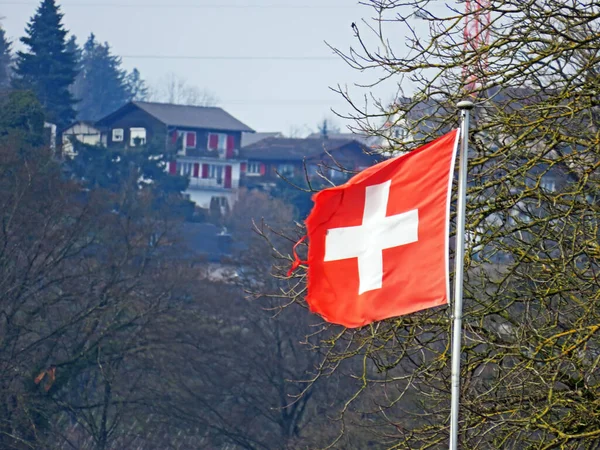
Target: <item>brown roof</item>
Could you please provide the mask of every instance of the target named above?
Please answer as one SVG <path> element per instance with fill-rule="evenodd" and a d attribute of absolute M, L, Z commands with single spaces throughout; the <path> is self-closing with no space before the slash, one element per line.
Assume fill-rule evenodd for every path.
<path fill-rule="evenodd" d="M 168 126 L 173 126 L 191 128 L 200 128 L 213 130 L 253 132 L 251 128 L 241 122 L 219 107 L 206 107 L 135 101 L 128 104 L 104 118 L 98 121 L 99 125 L 110 121 L 113 117 L 117 115 L 125 108 L 131 108 L 132 105 L 144 111 L 163 123 Z"/>
<path fill-rule="evenodd" d="M 252 160 L 252 159 L 269 160 L 301 161 L 306 158 L 306 159 L 317 157 L 327 152 L 331 152 L 352 144 L 364 150 L 366 147 L 358 141 L 350 139 L 309 139 L 287 138 L 267 138 L 258 142 L 242 148 L 240 152 L 240 158 Z"/>
<path fill-rule="evenodd" d="M 253 133 L 243 132 L 241 140 L 241 147 L 245 147 L 256 143 L 262 140 L 273 137 L 277 137 L 279 138 L 283 137 L 283 134 L 279 132 L 259 132 Z"/>
<path fill-rule="evenodd" d="M 380 144 L 381 138 L 380 136 L 369 135 L 360 133 L 328 133 L 328 139 L 349 139 L 358 141 L 370 147 Z M 322 139 L 322 133 L 318 132 L 310 134 L 305 138 L 309 139 Z"/>

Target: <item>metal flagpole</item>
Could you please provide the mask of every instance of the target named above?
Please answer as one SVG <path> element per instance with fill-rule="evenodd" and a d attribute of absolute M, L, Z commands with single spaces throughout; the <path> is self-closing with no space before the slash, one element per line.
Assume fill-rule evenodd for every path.
<path fill-rule="evenodd" d="M 468 147 L 470 110 L 475 106 L 471 101 L 461 101 L 456 105 L 461 112 L 461 143 L 459 157 L 459 171 L 458 194 L 456 237 L 455 259 L 453 332 L 452 337 L 451 395 L 450 450 L 458 450 L 458 444 L 460 384 L 461 341 L 463 298 L 463 285 L 465 242 L 465 213 L 467 178 Z"/>

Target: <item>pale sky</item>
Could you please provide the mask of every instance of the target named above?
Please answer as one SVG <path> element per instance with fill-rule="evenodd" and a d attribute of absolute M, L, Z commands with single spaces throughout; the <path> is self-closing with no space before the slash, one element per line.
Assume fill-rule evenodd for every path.
<path fill-rule="evenodd" d="M 186 79 L 188 83 L 210 91 L 218 98 L 218 105 L 257 131 L 295 132 L 303 135 L 316 130 L 316 125 L 326 117 L 334 117 L 331 108 L 343 114 L 349 110 L 347 102 L 329 88 L 338 84 L 346 85 L 358 96 L 372 92 L 388 104 L 396 94 L 392 83 L 372 89 L 354 87 L 376 81 L 376 73 L 365 74 L 351 68 L 328 48 L 325 42 L 344 50 L 356 44 L 350 24 L 355 21 L 367 33 L 360 20 L 372 17 L 373 9 L 352 0 L 69 0 L 58 1 L 64 14 L 64 25 L 82 44 L 92 31 L 100 42 L 108 41 L 116 55 L 122 56 L 124 67 L 129 70 L 136 66 L 150 85 L 155 84 L 171 72 Z M 0 0 L 2 23 L 15 48 L 22 48 L 18 40 L 39 2 L 28 0 Z M 403 30 L 399 29 L 393 31 L 399 40 L 397 50 L 402 48 Z M 350 123 L 335 117 L 335 122 L 343 128 Z"/>

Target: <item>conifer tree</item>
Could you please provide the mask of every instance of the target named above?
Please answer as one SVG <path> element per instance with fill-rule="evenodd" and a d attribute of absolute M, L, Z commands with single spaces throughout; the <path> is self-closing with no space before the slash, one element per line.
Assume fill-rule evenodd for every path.
<path fill-rule="evenodd" d="M 77 75 L 74 82 L 70 87 L 70 91 L 76 101 L 78 97 L 76 94 L 81 91 L 81 76 L 80 76 L 82 68 L 81 64 L 82 56 L 82 49 L 78 44 L 75 36 L 71 36 L 67 43 L 67 51 L 74 55 L 75 64 L 75 68 Z M 74 107 L 77 109 L 77 106 Z"/>
<path fill-rule="evenodd" d="M 145 82 L 141 77 L 139 70 L 135 67 L 127 77 L 127 83 L 129 91 L 131 96 L 131 100 L 142 101 L 146 100 L 148 96 L 148 89 Z"/>
<path fill-rule="evenodd" d="M 21 42 L 27 46 L 28 50 L 17 52 L 17 57 L 13 84 L 16 89 L 33 90 L 46 112 L 47 121 L 54 123 L 61 127 L 75 119 L 74 100 L 68 88 L 73 84 L 76 74 L 75 55 L 68 50 L 66 37 L 67 33 L 62 23 L 63 15 L 56 4 L 55 0 L 43 0 L 26 28 L 26 36 L 21 38 Z"/>
<path fill-rule="evenodd" d="M 4 30 L 0 26 L 0 90 L 3 90 L 7 88 L 9 84 L 9 73 L 11 61 L 11 43 L 7 40 L 6 35 Z"/>
<path fill-rule="evenodd" d="M 120 58 L 112 54 L 108 43 L 101 44 L 97 42 L 95 35 L 91 33 L 83 48 L 81 62 L 81 69 L 76 83 L 77 87 L 75 95 L 80 102 L 77 107 L 78 111 L 78 118 L 86 120 L 97 120 L 119 108 L 131 99 L 126 71 L 122 69 Z"/>

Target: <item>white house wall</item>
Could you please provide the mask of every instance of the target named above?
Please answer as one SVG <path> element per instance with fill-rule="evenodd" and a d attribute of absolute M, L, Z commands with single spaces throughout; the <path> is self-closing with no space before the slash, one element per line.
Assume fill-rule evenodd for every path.
<path fill-rule="evenodd" d="M 237 190 L 223 191 L 218 192 L 205 190 L 192 189 L 188 189 L 185 193 L 189 198 L 192 201 L 199 207 L 205 209 L 209 209 L 213 198 L 226 197 L 229 208 L 233 207 L 237 199 Z"/>
<path fill-rule="evenodd" d="M 89 124 L 81 123 L 76 123 L 62 133 L 62 150 L 64 155 L 73 157 L 75 154 L 71 140 L 74 136 L 78 141 L 88 145 L 100 145 L 98 144 L 106 145 L 106 140 L 99 130 Z"/>
<path fill-rule="evenodd" d="M 240 185 L 241 165 L 239 161 L 233 160 L 221 160 L 186 157 L 177 159 L 178 163 L 200 164 L 200 170 L 199 177 L 189 176 L 189 187 L 185 193 L 198 207 L 206 209 L 210 207 L 211 199 L 222 197 L 226 198 L 229 208 L 233 207 L 237 199 L 237 191 Z M 201 178 L 202 164 L 217 165 L 223 167 L 223 172 L 226 166 L 231 166 L 232 170 L 231 175 L 231 188 L 225 188 L 223 184 L 218 185 L 216 178 Z"/>

